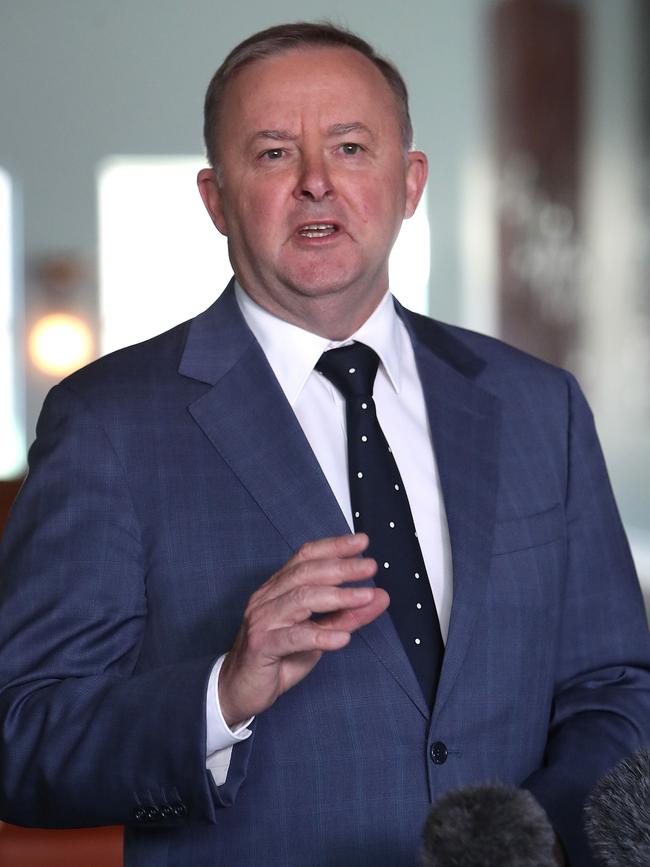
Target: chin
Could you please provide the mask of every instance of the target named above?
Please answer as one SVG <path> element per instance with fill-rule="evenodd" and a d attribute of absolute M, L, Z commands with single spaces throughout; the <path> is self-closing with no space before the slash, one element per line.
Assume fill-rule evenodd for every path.
<path fill-rule="evenodd" d="M 361 270 L 351 269 L 348 265 L 338 268 L 329 264 L 293 270 L 285 275 L 285 282 L 300 294 L 309 297 L 321 297 L 329 295 L 337 295 L 349 291 L 354 294 L 354 289 L 368 282 Z"/>

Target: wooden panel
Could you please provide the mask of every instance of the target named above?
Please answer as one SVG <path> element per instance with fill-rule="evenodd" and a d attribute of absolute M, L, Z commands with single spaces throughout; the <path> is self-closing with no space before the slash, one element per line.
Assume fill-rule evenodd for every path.
<path fill-rule="evenodd" d="M 583 10 L 562 0 L 503 0 L 494 9 L 492 23 L 492 54 L 497 182 L 499 205 L 499 280 L 500 336 L 507 341 L 561 366 L 569 365 L 577 340 L 582 253 L 579 216 L 583 98 Z"/>
<path fill-rule="evenodd" d="M 22 483 L 22 479 L 16 479 L 18 480 L 0 481 L 0 535 L 6 521 L 11 506 Z"/>
<path fill-rule="evenodd" d="M 123 861 L 122 854 L 123 838 L 122 827 L 111 827 L 67 830 L 46 830 L 22 828 L 0 823 L 0 866 L 5 867 L 122 867 Z"/>

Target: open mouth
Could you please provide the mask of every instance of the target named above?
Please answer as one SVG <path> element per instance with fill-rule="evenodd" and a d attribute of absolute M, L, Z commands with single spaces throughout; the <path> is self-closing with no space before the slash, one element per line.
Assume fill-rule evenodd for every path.
<path fill-rule="evenodd" d="M 306 238 L 323 238 L 332 235 L 339 231 L 338 225 L 331 223 L 314 223 L 302 226 L 298 231 L 299 235 Z"/>

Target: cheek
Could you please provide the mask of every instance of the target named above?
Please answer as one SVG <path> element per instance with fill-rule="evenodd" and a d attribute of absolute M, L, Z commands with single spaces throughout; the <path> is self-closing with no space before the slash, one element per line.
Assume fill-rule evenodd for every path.
<path fill-rule="evenodd" d="M 257 185 L 254 190 L 243 191 L 240 197 L 240 212 L 244 226 L 255 229 L 259 228 L 263 229 L 265 235 L 275 235 L 282 225 L 286 215 L 286 195 L 273 184 Z"/>
<path fill-rule="evenodd" d="M 380 191 L 377 187 L 364 186 L 364 187 L 355 191 L 354 196 L 356 213 L 363 224 L 370 226 L 377 226 L 383 216 L 385 219 L 387 203 Z"/>
<path fill-rule="evenodd" d="M 404 195 L 403 184 L 398 183 L 398 179 L 394 178 L 378 177 L 374 182 L 366 183 L 356 188 L 353 194 L 356 201 L 356 211 L 361 221 L 378 236 L 385 237 L 391 236 L 397 226 L 401 224 L 404 212 Z"/>

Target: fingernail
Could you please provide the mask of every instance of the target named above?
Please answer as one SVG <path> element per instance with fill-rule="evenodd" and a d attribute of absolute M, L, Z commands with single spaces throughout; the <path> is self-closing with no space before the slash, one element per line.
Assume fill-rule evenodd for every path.
<path fill-rule="evenodd" d="M 355 598 L 362 600 L 370 601 L 374 591 L 370 588 L 356 588 L 352 591 Z"/>

